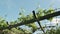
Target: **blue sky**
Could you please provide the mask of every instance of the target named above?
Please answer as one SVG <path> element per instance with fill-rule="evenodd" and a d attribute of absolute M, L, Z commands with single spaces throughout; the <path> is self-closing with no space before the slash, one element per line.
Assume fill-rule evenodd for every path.
<path fill-rule="evenodd" d="M 7 20 L 8 21 L 16 20 L 17 19 L 19 15 L 17 14 L 20 12 L 20 8 L 23 8 L 25 10 L 25 14 L 29 14 L 30 13 L 34 10 L 40 5 L 40 8 L 44 8 L 45 9 L 50 7 L 51 4 L 53 8 L 60 8 L 60 4 L 59 6 L 60 0 L 0 0 L 0 16 L 1 16 Z M 7 16 L 6 17 L 6 15 L 7 15 Z"/>
<path fill-rule="evenodd" d="M 40 6 L 40 8 L 41 8 L 45 9 L 50 7 L 52 5 L 53 8 L 60 8 L 60 4 L 59 6 L 60 0 L 0 0 L 0 16 L 4 18 L 8 21 L 16 20 L 18 18 L 19 14 L 19 12 L 21 12 L 20 8 L 23 8 L 25 10 L 25 14 L 33 13 L 31 12 L 36 9 L 36 8 Z M 34 34 L 35 34 L 35 33 L 34 32 Z"/>

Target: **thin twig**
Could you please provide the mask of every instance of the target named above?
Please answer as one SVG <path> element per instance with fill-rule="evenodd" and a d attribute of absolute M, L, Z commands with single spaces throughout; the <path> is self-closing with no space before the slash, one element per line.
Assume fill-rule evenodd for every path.
<path fill-rule="evenodd" d="M 45 34 L 45 32 L 41 25 L 41 24 L 37 18 L 35 14 L 35 11 L 31 11 L 33 12 L 34 19 L 35 18 L 39 25 L 41 29 L 44 33 Z"/>

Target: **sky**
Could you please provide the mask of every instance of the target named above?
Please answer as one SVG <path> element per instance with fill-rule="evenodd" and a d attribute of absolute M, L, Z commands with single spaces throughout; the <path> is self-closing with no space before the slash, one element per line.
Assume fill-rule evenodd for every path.
<path fill-rule="evenodd" d="M 37 7 L 44 8 L 42 9 L 47 9 L 51 7 L 56 8 L 60 8 L 60 4 L 59 6 L 60 0 L 0 0 L 0 17 L 2 17 L 7 21 L 12 21 L 16 20 L 19 16 L 19 12 L 21 12 L 21 8 L 23 8 L 25 12 L 24 13 L 24 14 L 28 14 L 32 13 L 33 10 L 36 10 Z M 36 34 L 36 33 L 37 32 L 33 33 Z M 54 22 L 55 22 L 55 21 L 54 20 Z"/>
<path fill-rule="evenodd" d="M 21 12 L 20 8 L 21 9 L 22 7 L 25 11 L 25 14 L 33 13 L 31 12 L 36 9 L 38 7 L 45 9 L 51 7 L 52 6 L 54 8 L 59 8 L 60 7 L 59 2 L 60 4 L 60 0 L 0 0 L 0 16 L 4 18 L 5 19 L 7 20 L 5 21 L 11 21 L 16 20 L 19 16 L 19 12 Z"/>

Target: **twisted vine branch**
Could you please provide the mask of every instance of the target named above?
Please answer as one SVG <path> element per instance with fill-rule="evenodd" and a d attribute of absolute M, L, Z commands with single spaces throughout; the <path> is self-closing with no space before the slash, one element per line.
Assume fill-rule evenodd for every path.
<path fill-rule="evenodd" d="M 12 25 L 7 26 L 9 27 L 4 27 L 0 28 L 0 30 L 9 29 L 19 26 L 26 24 L 33 23 L 37 21 L 37 20 L 35 20 L 34 18 L 26 21 L 23 21 L 19 23 Z M 57 12 L 50 14 L 43 16 L 42 16 L 36 19 L 38 19 L 39 22 L 40 21 L 46 19 L 48 19 L 52 17 L 54 17 L 60 15 L 60 11 L 57 11 Z"/>

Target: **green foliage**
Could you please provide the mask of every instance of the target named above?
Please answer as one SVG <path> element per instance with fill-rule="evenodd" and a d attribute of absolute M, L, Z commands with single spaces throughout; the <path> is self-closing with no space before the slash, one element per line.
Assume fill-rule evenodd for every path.
<path fill-rule="evenodd" d="M 60 27 L 56 29 L 51 28 L 51 29 L 46 31 L 46 34 L 60 34 Z"/>
<path fill-rule="evenodd" d="M 51 29 L 46 31 L 46 34 L 55 34 L 56 32 L 56 30 L 52 28 Z"/>
<path fill-rule="evenodd" d="M 32 27 L 32 30 L 34 33 L 37 29 L 37 27 L 35 23 L 29 23 L 31 24 L 27 24 L 27 26 Z"/>
<path fill-rule="evenodd" d="M 0 18 L 0 28 L 3 27 L 7 27 L 8 26 L 5 20 L 1 17 Z"/>
<path fill-rule="evenodd" d="M 52 8 L 48 9 L 48 10 L 46 14 L 49 14 L 54 13 L 54 9 Z M 50 21 L 54 18 L 50 18 L 47 20 L 51 20 Z"/>
<path fill-rule="evenodd" d="M 24 24 L 30 27 L 32 27 L 31 31 L 32 29 L 32 32 L 28 31 L 29 30 L 24 30 L 18 27 L 10 29 L 11 30 L 8 29 L 4 30 L 0 30 L 0 34 L 2 32 L 4 34 L 31 34 L 37 30 L 38 29 L 35 23 L 32 23 L 28 24 Z M 13 25 L 18 23 L 19 21 L 19 23 L 23 21 L 24 22 L 26 22 L 28 20 L 34 19 L 33 14 L 25 15 L 22 13 L 24 12 L 20 12 L 19 14 L 19 18 L 17 20 L 13 21 L 10 22 L 10 25 Z M 44 16 L 48 14 L 54 13 L 54 9 L 52 8 L 47 9 L 49 10 L 39 8 L 37 11 L 36 15 L 37 17 L 38 18 L 42 16 Z M 60 32 L 60 28 L 56 29 L 51 28 L 51 30 L 47 30 L 46 33 L 47 34 L 59 34 Z M 0 28 L 9 26 L 4 19 L 0 17 Z M 46 19 L 48 20 L 52 21 L 51 20 L 54 18 L 48 18 L 50 19 Z"/>
<path fill-rule="evenodd" d="M 41 16 L 43 16 L 49 14 L 54 13 L 55 10 L 52 8 L 47 9 L 49 10 L 43 9 L 38 8 L 40 9 L 36 11 L 38 12 L 36 13 L 38 18 Z M 50 20 L 51 22 L 52 18 L 50 18 L 46 20 Z"/>

